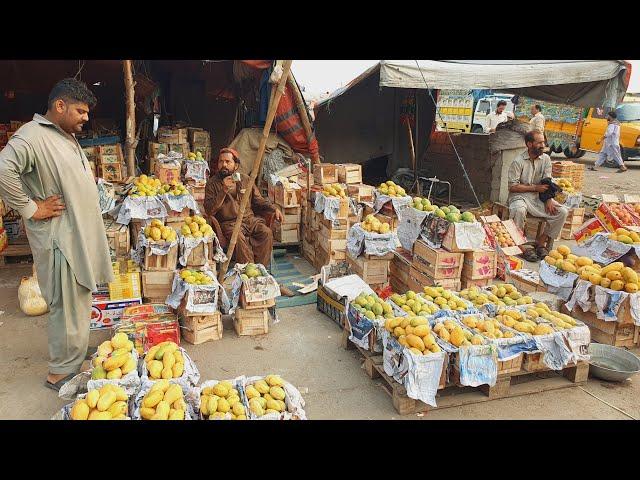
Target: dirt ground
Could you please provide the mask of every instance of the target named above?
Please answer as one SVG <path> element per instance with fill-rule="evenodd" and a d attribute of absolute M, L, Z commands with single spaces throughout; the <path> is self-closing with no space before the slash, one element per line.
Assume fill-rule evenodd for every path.
<path fill-rule="evenodd" d="M 362 369 L 359 354 L 353 350 L 344 350 L 340 345 L 341 329 L 312 305 L 279 310 L 280 323 L 270 325 L 270 334 L 256 337 L 237 337 L 228 317 L 224 320 L 225 332 L 222 340 L 196 346 L 185 344 L 185 348 L 195 361 L 201 373 L 201 380 L 230 378 L 243 374 L 247 375 L 277 373 L 299 387 L 306 401 L 306 411 L 310 419 L 618 419 L 640 418 L 640 377 L 619 385 L 590 378 L 585 387 L 574 387 L 457 407 L 434 410 L 423 416 L 411 415 L 399 416 L 392 405 L 390 398 L 381 386 L 380 379 L 370 380 Z M 0 267 L 0 419 L 48 419 L 67 402 L 56 397 L 56 393 L 43 386 L 47 368 L 47 316 L 27 317 L 17 307 L 17 289 L 21 277 L 30 273 L 30 265 Z M 630 171 L 620 174 L 608 168 L 598 172 L 586 172 L 585 193 L 592 195 L 600 193 L 637 193 L 640 189 L 640 170 L 630 161 Z M 90 344 L 95 346 L 108 337 L 106 332 L 92 332 Z M 594 160 L 588 155 L 580 159 L 586 163 Z"/>

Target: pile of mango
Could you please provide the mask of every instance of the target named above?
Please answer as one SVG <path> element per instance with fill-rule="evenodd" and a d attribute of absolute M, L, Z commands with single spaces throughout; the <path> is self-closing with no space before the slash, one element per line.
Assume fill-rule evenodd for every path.
<path fill-rule="evenodd" d="M 575 189 L 572 184 L 572 183 L 569 179 L 563 178 L 558 178 L 560 179 L 556 179 L 555 183 L 560 187 L 564 193 L 575 193 Z"/>
<path fill-rule="evenodd" d="M 434 325 L 433 330 L 434 333 L 443 340 L 457 347 L 465 347 L 473 345 L 480 345 L 486 343 L 484 339 L 480 336 L 476 336 L 471 332 L 462 328 L 459 324 L 449 319 L 439 322 Z"/>
<path fill-rule="evenodd" d="M 286 411 L 284 380 L 278 375 L 268 375 L 263 379 L 259 380 L 252 384 L 246 385 L 245 392 L 248 402 L 250 411 L 257 417 L 272 413 L 279 414 Z"/>
<path fill-rule="evenodd" d="M 252 263 L 248 263 L 243 270 L 241 274 L 241 280 L 246 281 L 250 279 L 264 276 L 263 274 L 256 264 Z"/>
<path fill-rule="evenodd" d="M 410 314 L 421 315 L 431 315 L 440 310 L 439 306 L 433 302 L 426 300 L 421 296 L 410 290 L 405 293 L 406 294 L 401 295 L 394 293 L 390 298 L 396 305 Z"/>
<path fill-rule="evenodd" d="M 322 194 L 328 197 L 333 198 L 347 198 L 347 194 L 343 186 L 337 182 L 333 184 L 328 184 L 323 186 Z"/>
<path fill-rule="evenodd" d="M 215 281 L 208 275 L 202 271 L 191 269 L 183 269 L 180 274 L 181 277 L 184 282 L 193 285 L 212 285 Z"/>
<path fill-rule="evenodd" d="M 443 218 L 452 223 L 461 222 L 475 222 L 476 219 L 473 213 L 468 211 L 462 212 L 454 205 L 448 205 L 450 206 L 439 207 L 434 210 L 434 215 Z"/>
<path fill-rule="evenodd" d="M 209 420 L 224 419 L 228 412 L 233 420 L 247 420 L 245 408 L 241 401 L 238 390 L 234 388 L 231 382 L 227 381 L 222 381 L 211 387 L 206 387 L 202 389 L 200 399 L 200 411 L 204 418 Z"/>
<path fill-rule="evenodd" d="M 105 379 L 110 379 L 117 380 L 135 370 L 137 366 L 135 358 L 133 355 L 134 344 L 125 333 L 119 332 L 111 340 L 107 340 L 100 344 L 97 350 L 97 355 L 92 361 L 93 370 L 91 376 L 92 380 Z"/>
<path fill-rule="evenodd" d="M 494 284 L 487 287 L 487 289 L 480 289 L 476 286 L 472 286 L 460 292 L 460 297 L 468 300 L 478 307 L 486 304 L 494 304 L 500 306 L 510 306 L 530 304 L 534 302 L 530 296 L 522 295 L 514 285 L 503 283 L 501 284 Z"/>
<path fill-rule="evenodd" d="M 194 215 L 193 217 L 189 216 L 185 218 L 185 222 L 181 229 L 181 233 L 184 237 L 189 238 L 205 238 L 212 237 L 214 234 L 213 228 L 209 225 L 203 217 L 198 215 Z"/>
<path fill-rule="evenodd" d="M 355 309 L 359 311 L 363 315 L 370 320 L 388 318 L 393 317 L 392 307 L 375 294 L 371 295 L 366 295 L 364 292 L 357 296 L 352 303 Z"/>
<path fill-rule="evenodd" d="M 526 317 L 532 320 L 541 319 L 551 323 L 558 329 L 561 330 L 571 329 L 577 325 L 577 321 L 568 315 L 551 309 L 545 303 L 537 303 L 534 307 L 526 310 Z"/>
<path fill-rule="evenodd" d="M 168 184 L 162 184 L 160 180 L 143 174 L 133 180 L 134 185 L 129 192 L 129 196 L 132 198 L 146 197 L 144 196 L 152 197 L 158 195 L 168 194 L 174 196 L 184 195 L 189 193 L 186 187 L 180 182 L 175 180 Z"/>
<path fill-rule="evenodd" d="M 99 389 L 90 390 L 83 399 L 79 399 L 75 401 L 71 409 L 70 414 L 71 420 L 123 420 L 127 418 L 128 412 L 128 397 L 124 389 L 118 386 L 111 384 L 107 384 Z"/>
<path fill-rule="evenodd" d="M 443 310 L 454 310 L 463 311 L 467 309 L 468 305 L 464 300 L 457 296 L 454 292 L 447 290 L 440 286 L 436 287 L 426 286 L 428 287 L 424 287 L 424 298 L 429 301 L 434 303 L 439 306 Z"/>
<path fill-rule="evenodd" d="M 508 327 L 514 329 L 519 332 L 526 333 L 533 335 L 543 335 L 554 332 L 554 328 L 549 325 L 536 322 L 531 318 L 538 318 L 515 310 L 501 310 L 495 318 L 499 322 Z M 536 310 L 539 305 L 545 305 L 543 304 L 536 304 Z"/>
<path fill-rule="evenodd" d="M 187 407 L 182 389 L 180 385 L 171 383 L 165 379 L 155 383 L 143 398 L 140 408 L 140 414 L 143 420 L 184 420 Z"/>
<path fill-rule="evenodd" d="M 418 197 L 413 197 L 413 202 L 412 207 L 420 211 L 431 212 L 435 211 L 438 207 L 431 204 L 430 200 L 426 198 Z"/>
<path fill-rule="evenodd" d="M 361 226 L 365 231 L 370 232 L 384 234 L 389 233 L 390 229 L 390 225 L 386 222 L 382 222 L 373 215 L 369 213 L 361 224 Z"/>
<path fill-rule="evenodd" d="M 619 228 L 614 231 L 616 232 L 608 234 L 608 238 L 617 241 L 627 244 L 632 244 L 636 245 L 640 244 L 640 235 L 636 232 L 630 231 L 624 228 Z"/>
<path fill-rule="evenodd" d="M 511 338 L 515 336 L 514 332 L 507 331 L 503 331 L 500 326 L 500 324 L 497 320 L 492 318 L 488 319 L 484 319 L 476 316 L 466 316 L 462 321 L 467 327 L 478 334 L 491 339 L 507 338 Z M 474 339 L 470 342 L 474 345 L 479 343 L 474 343 Z"/>
<path fill-rule="evenodd" d="M 179 378 L 183 375 L 184 369 L 184 357 L 178 346 L 175 342 L 166 341 L 150 348 L 145 357 L 145 363 L 148 373 L 149 378 L 153 380 Z"/>
<path fill-rule="evenodd" d="M 404 188 L 394 183 L 394 182 L 390 180 L 379 184 L 378 191 L 382 194 L 386 195 L 390 197 L 402 197 L 407 196 L 406 192 Z"/>
<path fill-rule="evenodd" d="M 557 268 L 568 272 L 580 274 L 584 269 L 583 267 L 593 267 L 587 269 L 589 270 L 600 267 L 599 265 L 595 265 L 593 260 L 591 258 L 584 256 L 579 257 L 571 252 L 571 249 L 565 245 L 560 245 L 555 249 L 551 250 L 544 260 L 548 264 Z M 577 272 L 579 268 L 581 272 Z"/>
<path fill-rule="evenodd" d="M 189 160 L 200 161 L 205 162 L 206 161 L 201 151 L 197 150 L 194 154 L 194 152 L 189 152 L 187 157 Z"/>
<path fill-rule="evenodd" d="M 408 317 L 396 317 L 388 318 L 385 322 L 385 329 L 396 337 L 400 344 L 408 348 L 416 355 L 425 355 L 440 352 L 441 348 L 437 344 L 435 338 L 432 333 L 427 318 L 416 316 Z"/>
<path fill-rule="evenodd" d="M 177 235 L 176 231 L 171 227 L 165 226 L 161 220 L 157 219 L 153 219 L 144 229 L 144 234 L 147 239 L 151 241 L 158 242 L 162 240 L 169 243 L 176 241 Z"/>

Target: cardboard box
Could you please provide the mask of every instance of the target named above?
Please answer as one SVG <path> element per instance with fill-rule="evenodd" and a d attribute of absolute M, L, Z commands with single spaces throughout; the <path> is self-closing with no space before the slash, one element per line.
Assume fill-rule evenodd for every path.
<path fill-rule="evenodd" d="M 313 164 L 313 177 L 315 185 L 323 185 L 338 182 L 338 176 L 337 167 L 335 164 L 325 163 L 318 164 Z"/>
<path fill-rule="evenodd" d="M 479 250 L 475 251 L 464 253 L 462 276 L 470 280 L 491 279 L 495 277 L 496 271 L 497 256 L 495 250 Z"/>
<path fill-rule="evenodd" d="M 573 233 L 573 237 L 579 245 L 592 237 L 597 233 L 606 231 L 606 228 L 598 218 L 593 218 L 586 222 L 581 226 Z"/>
<path fill-rule="evenodd" d="M 414 243 L 413 254 L 413 261 L 412 266 L 417 270 L 429 276 L 434 279 L 455 279 L 460 278 L 463 266 L 463 254 L 448 251 L 441 248 L 437 249 L 432 248 L 426 244 L 423 240 L 419 240 Z"/>
<path fill-rule="evenodd" d="M 487 239 L 490 247 L 497 250 L 498 246 L 505 254 L 510 256 L 522 254 L 521 245 L 527 242 L 527 240 L 524 234 L 515 224 L 512 220 L 501 220 L 495 215 L 479 217 L 487 235 Z M 489 225 L 489 224 L 500 222 L 505 228 L 511 237 L 515 245 L 507 247 L 500 247 Z"/>
<path fill-rule="evenodd" d="M 626 212 L 630 216 L 630 221 L 625 222 L 617 215 L 611 205 L 603 202 L 597 209 L 595 213 L 596 216 L 607 229 L 608 231 L 612 232 L 619 228 L 624 228 L 630 226 L 640 226 L 640 220 L 634 210 L 627 205 L 623 204 L 619 204 L 618 208 L 620 208 Z"/>
<path fill-rule="evenodd" d="M 188 157 L 189 151 L 189 145 L 187 144 L 167 144 L 169 153 L 170 152 L 175 152 L 181 155 L 186 159 Z"/>
<path fill-rule="evenodd" d="M 90 326 L 90 330 L 110 328 L 119 323 L 120 319 L 125 308 L 133 305 L 137 305 L 142 303 L 140 298 L 125 299 L 113 301 L 109 300 L 106 296 L 102 296 L 94 295 L 91 312 Z"/>
<path fill-rule="evenodd" d="M 460 278 L 452 279 L 435 279 L 418 270 L 412 265 L 409 274 L 409 280 L 408 285 L 409 289 L 418 292 L 422 292 L 425 286 L 441 286 L 447 289 L 458 291 L 461 286 L 461 282 Z"/>
<path fill-rule="evenodd" d="M 133 260 L 125 258 L 121 258 L 111 262 L 114 275 L 119 275 L 121 274 L 141 272 L 140 266 Z"/>
<path fill-rule="evenodd" d="M 105 230 L 109 245 L 111 256 L 120 257 L 128 257 L 130 249 L 130 234 L 128 225 L 117 224 L 114 219 L 104 219 Z"/>
<path fill-rule="evenodd" d="M 491 284 L 492 278 L 478 279 L 472 279 L 464 276 L 460 278 L 461 283 L 460 288 L 465 289 L 469 288 L 473 286 L 480 288 L 485 287 Z"/>
<path fill-rule="evenodd" d="M 140 273 L 131 273 L 121 274 L 116 276 L 114 282 L 110 282 L 108 285 L 110 300 L 114 301 L 117 300 L 121 300 L 133 298 L 141 298 L 142 296 Z"/>
<path fill-rule="evenodd" d="M 164 184 L 169 184 L 173 181 L 181 181 L 181 166 L 178 164 L 176 165 L 172 163 L 156 163 L 155 168 L 155 174 L 158 179 Z"/>
<path fill-rule="evenodd" d="M 100 178 L 102 178 L 108 182 L 121 182 L 124 178 L 122 171 L 123 165 L 119 163 L 115 164 L 99 164 L 98 174 Z"/>
<path fill-rule="evenodd" d="M 504 279 L 506 283 L 509 283 L 515 286 L 520 293 L 546 292 L 546 287 L 541 282 L 538 272 L 525 269 L 520 269 L 518 270 L 513 270 L 505 271 Z"/>
<path fill-rule="evenodd" d="M 523 260 L 509 253 L 515 247 L 511 247 L 504 249 L 498 247 L 496 250 L 497 259 L 496 268 L 496 278 L 503 280 L 505 279 L 505 272 L 508 270 L 517 270 L 523 267 Z"/>
<path fill-rule="evenodd" d="M 188 144 L 187 128 L 182 128 L 160 127 L 157 132 L 158 142 L 168 144 Z"/>
<path fill-rule="evenodd" d="M 168 144 L 164 143 L 148 142 L 148 156 L 151 158 L 157 158 L 159 154 L 167 155 L 169 151 Z"/>
<path fill-rule="evenodd" d="M 362 166 L 359 164 L 337 164 L 338 178 L 338 182 L 346 184 L 362 184 Z"/>

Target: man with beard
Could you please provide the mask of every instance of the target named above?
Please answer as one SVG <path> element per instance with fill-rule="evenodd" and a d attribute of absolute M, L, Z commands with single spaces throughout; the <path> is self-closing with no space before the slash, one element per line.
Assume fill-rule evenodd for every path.
<path fill-rule="evenodd" d="M 238 170 L 240 162 L 239 155 L 233 148 L 223 148 L 220 152 L 217 167 L 217 174 L 213 175 L 207 183 L 204 203 L 206 214 L 216 218 L 226 239 L 230 240 L 240 209 L 242 197 L 249 183 L 249 176 L 242 174 L 234 175 Z M 249 203 L 242 220 L 242 225 L 233 254 L 235 261 L 239 263 L 259 263 L 267 266 L 270 261 L 273 239 L 272 231 L 262 217 L 256 216 L 254 212 L 275 214 L 275 219 L 280 222 L 284 219 L 282 213 L 269 202 L 262 197 L 257 187 L 253 185 Z"/>
<path fill-rule="evenodd" d="M 83 82 L 70 78 L 60 80 L 53 88 L 48 98 L 48 109 L 45 115 L 35 114 L 32 121 L 25 124 L 14 134 L 0 154 L 0 194 L 9 206 L 21 213 L 33 255 L 39 286 L 50 310 L 47 326 L 48 333 L 49 371 L 44 386 L 56 390 L 79 372 L 87 354 L 89 341 L 92 294 L 98 284 L 114 281 L 108 244 L 99 204 L 98 192 L 91 168 L 75 136 L 88 120 L 89 111 L 96 105 L 96 98 Z"/>
<path fill-rule="evenodd" d="M 509 196 L 508 201 L 510 217 L 519 228 L 523 231 L 527 214 L 547 220 L 548 229 L 536 239 L 536 248 L 525 253 L 524 257 L 529 261 L 537 261 L 548 255 L 547 241 L 558 237 L 568 214 L 568 209 L 560 205 L 552 198 L 548 198 L 543 202 L 539 196 L 550 188 L 549 184 L 544 184 L 543 179 L 551 179 L 552 169 L 550 157 L 544 153 L 545 143 L 543 134 L 537 130 L 532 130 L 525 135 L 525 142 L 527 150 L 515 159 L 509 168 L 508 177 Z"/>

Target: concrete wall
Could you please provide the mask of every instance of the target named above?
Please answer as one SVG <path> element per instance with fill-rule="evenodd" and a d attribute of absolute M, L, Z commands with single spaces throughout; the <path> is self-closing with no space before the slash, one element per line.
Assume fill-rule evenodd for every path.
<path fill-rule="evenodd" d="M 500 130 L 493 134 L 451 134 L 451 138 L 464 165 L 478 197 L 481 202 L 489 200 L 505 202 L 508 194 L 507 183 L 507 172 L 514 158 L 525 150 L 522 134 L 509 130 Z M 474 203 L 474 197 L 446 133 L 442 132 L 434 132 L 431 138 L 431 143 L 425 155 L 420 164 L 420 168 L 429 174 L 451 182 L 453 196 Z"/>

